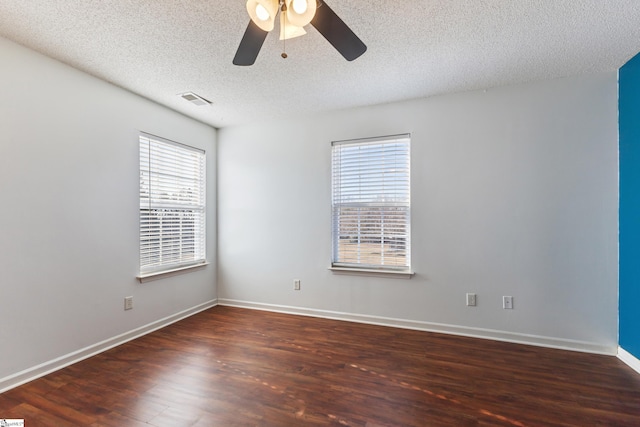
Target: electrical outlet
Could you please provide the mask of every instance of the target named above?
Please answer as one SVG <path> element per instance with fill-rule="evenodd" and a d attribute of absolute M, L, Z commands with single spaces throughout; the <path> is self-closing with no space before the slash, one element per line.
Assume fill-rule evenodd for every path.
<path fill-rule="evenodd" d="M 294 282 L 294 290 L 300 290 L 301 282 L 299 279 L 295 279 Z"/>
<path fill-rule="evenodd" d="M 513 309 L 513 297 L 511 296 L 503 296 L 503 309 Z"/>
<path fill-rule="evenodd" d="M 124 310 L 129 310 L 133 309 L 133 296 L 129 296 L 124 298 Z"/>
<path fill-rule="evenodd" d="M 466 305 L 469 306 L 476 306 L 476 294 L 474 293 L 467 293 L 466 296 Z"/>

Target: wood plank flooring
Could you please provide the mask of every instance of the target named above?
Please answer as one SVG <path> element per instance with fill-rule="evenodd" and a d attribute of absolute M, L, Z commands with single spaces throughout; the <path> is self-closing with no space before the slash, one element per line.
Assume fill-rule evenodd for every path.
<path fill-rule="evenodd" d="M 640 426 L 640 376 L 614 357 L 587 354 L 407 330 L 218 306 L 175 324 L 0 395 L 0 418 L 24 418 L 26 426 L 200 427 L 225 426 L 361 426 Z"/>

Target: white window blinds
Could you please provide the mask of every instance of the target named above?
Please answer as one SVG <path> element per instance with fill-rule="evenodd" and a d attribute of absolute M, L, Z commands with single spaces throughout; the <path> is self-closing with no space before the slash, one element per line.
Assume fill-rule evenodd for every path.
<path fill-rule="evenodd" d="M 333 255 L 332 266 L 385 270 L 410 271 L 410 135 L 399 135 L 387 137 L 363 140 L 332 142 L 332 211 Z"/>
<path fill-rule="evenodd" d="M 164 271 L 205 262 L 205 155 L 203 151 L 146 134 L 141 134 L 139 139 L 140 145 L 140 273 L 145 274 Z"/>

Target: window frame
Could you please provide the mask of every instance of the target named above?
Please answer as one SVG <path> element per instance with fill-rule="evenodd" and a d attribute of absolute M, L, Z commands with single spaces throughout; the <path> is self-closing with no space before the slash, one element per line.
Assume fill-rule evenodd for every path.
<path fill-rule="evenodd" d="M 176 273 L 207 265 L 206 252 L 206 211 L 206 150 L 194 147 L 140 131 L 138 139 L 139 153 L 139 273 L 137 277 L 141 282 L 145 279 Z M 163 241 L 168 241 L 165 247 Z"/>
<path fill-rule="evenodd" d="M 330 270 L 341 273 L 369 274 L 387 276 L 391 275 L 409 277 L 413 276 L 411 257 L 411 133 L 375 137 L 335 141 L 331 141 L 331 242 L 332 248 Z M 346 239 L 345 224 L 351 214 L 343 212 L 348 209 L 360 211 L 372 210 L 381 214 L 380 231 L 362 231 L 364 228 L 358 220 L 355 245 L 359 254 L 367 238 L 379 238 L 380 249 L 379 262 L 360 262 L 360 255 L 356 263 L 339 252 L 345 251 L 343 243 L 341 250 L 341 240 Z M 379 192 L 369 193 L 362 182 L 362 171 L 353 172 L 344 163 L 348 161 L 337 157 L 343 156 L 343 148 L 368 147 L 373 151 L 380 146 L 380 154 L 356 154 L 359 167 L 366 165 L 374 168 L 378 179 L 374 181 L 374 188 L 379 187 Z M 395 241 L 400 241 L 401 264 L 397 264 L 398 258 L 386 264 L 385 257 L 392 258 L 392 244 L 387 248 L 386 243 Z M 399 159 L 400 163 L 392 163 L 388 156 L 392 152 L 394 161 Z M 385 232 L 386 225 L 391 225 L 392 231 Z M 398 231 L 398 218 L 402 218 L 401 226 Z M 376 219 L 371 221 L 366 225 L 377 224 Z M 373 252 L 368 252 L 364 257 L 372 257 Z M 356 175 L 358 180 L 356 185 L 352 181 Z M 350 180 L 348 184 L 343 184 L 342 180 Z M 386 175 L 393 175 L 397 178 L 387 178 Z M 390 191 L 390 186 L 397 189 Z M 383 220 L 388 217 L 388 222 Z"/>

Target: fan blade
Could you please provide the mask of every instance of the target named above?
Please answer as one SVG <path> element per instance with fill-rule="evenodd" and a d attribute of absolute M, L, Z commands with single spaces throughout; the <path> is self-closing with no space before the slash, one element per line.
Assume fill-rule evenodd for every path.
<path fill-rule="evenodd" d="M 367 47 L 343 21 L 335 13 L 327 4 L 323 1 L 318 7 L 315 15 L 311 23 L 346 60 L 352 61 L 360 56 L 366 51 Z"/>
<path fill-rule="evenodd" d="M 254 64 L 268 33 L 257 26 L 253 21 L 249 21 L 249 24 L 243 36 L 233 61 L 233 65 L 246 66 Z"/>

